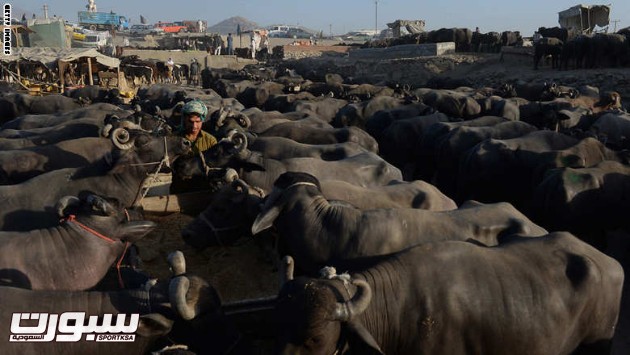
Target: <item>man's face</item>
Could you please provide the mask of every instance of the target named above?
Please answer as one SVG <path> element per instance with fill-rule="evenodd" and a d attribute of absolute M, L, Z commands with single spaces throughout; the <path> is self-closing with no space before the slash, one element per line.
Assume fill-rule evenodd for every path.
<path fill-rule="evenodd" d="M 196 135 L 201 131 L 202 125 L 202 121 L 199 115 L 195 113 L 191 113 L 193 114 L 189 114 L 184 117 L 184 127 L 186 131 L 187 134 L 191 134 Z"/>

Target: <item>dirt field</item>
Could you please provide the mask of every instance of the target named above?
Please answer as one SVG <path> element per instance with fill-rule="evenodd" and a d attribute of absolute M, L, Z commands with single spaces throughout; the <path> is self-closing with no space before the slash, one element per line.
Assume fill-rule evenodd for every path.
<path fill-rule="evenodd" d="M 181 230 L 194 218 L 178 213 L 166 216 L 146 216 L 151 220 L 155 221 L 160 226 L 137 244 L 140 250 L 140 254 L 145 270 L 155 277 L 166 279 L 169 275 L 169 269 L 165 259 L 171 251 L 180 250 L 185 254 L 187 265 L 187 271 L 206 279 L 218 290 L 224 302 L 255 298 L 274 296 L 278 290 L 277 278 L 272 264 L 252 239 L 242 239 L 237 245 L 230 247 L 219 247 L 209 248 L 203 251 L 199 251 L 185 244 L 181 236 Z"/>

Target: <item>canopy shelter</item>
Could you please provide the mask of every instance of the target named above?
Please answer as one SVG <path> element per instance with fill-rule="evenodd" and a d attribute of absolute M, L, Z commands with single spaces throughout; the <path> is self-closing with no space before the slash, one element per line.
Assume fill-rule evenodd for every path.
<path fill-rule="evenodd" d="M 577 30 L 583 33 L 592 33 L 596 26 L 603 28 L 608 26 L 610 22 L 610 5 L 582 5 L 580 4 L 563 11 L 559 12 L 559 23 L 562 28 L 572 29 Z"/>
<path fill-rule="evenodd" d="M 69 49 L 53 48 L 19 48 L 13 51 L 11 55 L 0 57 L 0 62 L 10 63 L 22 61 L 38 62 L 45 66 L 48 70 L 57 72 L 59 76 L 60 84 L 62 92 L 66 83 L 67 73 L 68 69 L 77 70 L 86 69 L 80 75 L 87 76 L 88 82 L 84 84 L 93 85 L 93 72 L 107 72 L 115 73 L 115 77 L 119 78 L 119 73 L 120 59 L 100 54 L 96 49 L 90 48 L 73 48 Z M 21 73 L 17 72 L 18 78 Z M 93 68 L 99 69 L 94 71 Z"/>

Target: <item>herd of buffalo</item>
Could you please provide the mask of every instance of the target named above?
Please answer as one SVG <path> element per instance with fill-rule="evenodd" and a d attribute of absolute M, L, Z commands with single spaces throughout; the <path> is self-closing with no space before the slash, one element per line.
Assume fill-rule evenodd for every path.
<path fill-rule="evenodd" d="M 544 57 L 549 56 L 551 60 L 551 67 L 559 69 L 570 69 L 620 67 L 630 67 L 630 27 L 623 28 L 615 33 L 596 33 L 590 34 L 580 33 L 571 29 L 556 27 L 540 27 L 537 32 L 542 38 L 532 44 L 534 48 L 533 59 L 536 70 Z M 414 44 L 448 42 L 454 42 L 456 51 L 463 52 L 474 52 L 499 53 L 504 46 L 524 46 L 524 39 L 519 31 L 488 32 L 484 33 L 466 28 L 442 28 L 437 30 L 422 32 L 399 37 L 367 42 L 363 47 L 387 47 L 404 44 Z"/>
<path fill-rule="evenodd" d="M 206 280 L 186 272 L 185 256 L 176 250 L 168 256 L 172 277 L 158 281 L 141 269 L 136 242 L 160 226 L 144 217 L 139 205 L 146 194 L 145 181 L 160 173 L 173 173 L 173 188 L 211 190 L 211 203 L 177 236 L 196 249 L 232 245 L 243 238 L 261 239 L 261 254 L 271 252 L 281 278 L 273 312 L 274 352 L 285 354 L 627 354 L 630 347 L 630 294 L 623 273 L 630 264 L 630 152 L 630 118 L 618 93 L 591 86 L 570 87 L 561 83 L 513 81 L 494 87 L 461 87 L 450 89 L 348 83 L 340 74 L 295 71 L 290 68 L 252 65 L 242 70 L 206 69 L 201 87 L 160 84 L 140 88 L 131 103 L 121 99 L 117 91 L 89 85 L 60 95 L 30 96 L 3 85 L 0 89 L 0 258 L 0 352 L 4 354 L 62 353 L 67 354 L 267 354 L 224 313 L 218 293 Z M 200 99 L 209 109 L 203 126 L 219 143 L 198 155 L 190 154 L 190 143 L 176 134 L 185 101 Z M 134 342 L 93 341 L 108 325 L 93 325 L 91 316 L 106 324 L 108 315 L 139 315 Z M 74 341 L 59 341 L 81 325 L 47 326 L 43 318 L 68 312 L 84 312 L 91 322 Z"/>

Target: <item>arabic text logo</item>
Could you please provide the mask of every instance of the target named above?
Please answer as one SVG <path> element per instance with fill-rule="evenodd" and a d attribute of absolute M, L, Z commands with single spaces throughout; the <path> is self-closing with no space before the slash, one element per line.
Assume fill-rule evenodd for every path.
<path fill-rule="evenodd" d="M 135 338 L 135 332 L 138 328 L 139 314 L 131 314 L 127 326 L 126 324 L 127 314 L 116 314 L 116 323 L 112 325 L 113 314 L 104 314 L 99 321 L 100 316 L 89 316 L 87 325 L 85 322 L 85 312 L 65 312 L 61 314 L 35 313 L 14 313 L 12 317 L 10 342 L 49 342 L 53 341 L 64 342 L 76 342 L 82 340 L 85 333 L 85 341 L 122 342 L 133 342 Z M 28 327 L 21 323 L 28 323 Z"/>

